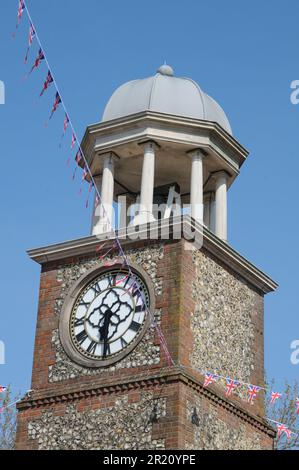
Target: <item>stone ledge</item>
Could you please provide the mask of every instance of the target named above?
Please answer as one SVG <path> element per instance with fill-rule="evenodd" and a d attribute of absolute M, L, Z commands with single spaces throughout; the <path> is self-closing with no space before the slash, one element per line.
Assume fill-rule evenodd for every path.
<path fill-rule="evenodd" d="M 154 243 L 164 239 L 166 243 L 173 240 L 171 237 L 173 233 L 178 233 L 181 226 L 181 235 L 184 239 L 184 233 L 190 233 L 190 228 L 196 232 L 196 241 L 194 243 L 194 247 L 198 249 L 203 247 L 221 261 L 227 266 L 240 275 L 258 289 L 265 294 L 275 290 L 279 285 L 268 276 L 252 264 L 226 243 L 221 240 L 205 227 L 203 227 L 188 215 L 167 219 L 154 223 L 149 228 L 148 224 L 141 225 L 139 231 L 140 239 L 132 240 L 128 237 L 125 229 L 118 230 L 117 235 L 124 247 L 128 247 L 139 242 L 149 240 L 150 230 L 158 230 L 158 238 L 150 240 Z M 112 232 L 98 237 L 92 236 L 65 242 L 31 250 L 27 252 L 32 259 L 42 265 L 49 262 L 66 259 L 70 257 L 85 256 L 95 253 L 99 243 L 106 242 L 105 249 L 111 247 L 115 239 L 115 234 Z M 170 234 L 166 238 L 162 235 L 168 234 L 168 229 Z"/>
<path fill-rule="evenodd" d="M 182 371 L 178 366 L 173 369 L 162 369 L 160 374 L 139 376 L 136 380 L 128 380 L 121 383 L 112 383 L 106 386 L 83 387 L 76 391 L 69 393 L 60 393 L 59 395 L 43 394 L 32 391 L 32 398 L 25 398 L 16 405 L 19 412 L 38 407 L 52 405 L 59 403 L 70 402 L 90 397 L 98 396 L 116 393 L 126 392 L 133 389 L 145 389 L 149 387 L 161 386 L 180 382 L 191 388 L 236 416 L 273 438 L 276 436 L 276 433 L 267 423 L 243 409 L 239 406 L 222 397 L 210 389 L 203 387 L 203 381 L 200 381 L 188 372 Z"/>

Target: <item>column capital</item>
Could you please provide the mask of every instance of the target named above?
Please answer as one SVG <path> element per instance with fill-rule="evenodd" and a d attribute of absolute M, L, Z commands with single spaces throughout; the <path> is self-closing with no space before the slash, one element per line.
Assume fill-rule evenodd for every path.
<path fill-rule="evenodd" d="M 186 152 L 186 154 L 192 158 L 195 157 L 199 158 L 203 158 L 207 156 L 208 155 L 207 152 L 200 148 L 195 148 L 197 149 L 192 149 Z"/>
<path fill-rule="evenodd" d="M 111 151 L 103 153 L 99 154 L 98 153 L 98 157 L 102 160 L 108 159 L 109 158 L 111 162 L 115 163 L 120 160 L 120 157 L 118 155 Z"/>
<path fill-rule="evenodd" d="M 143 141 L 137 144 L 145 150 L 149 148 L 154 150 L 158 150 L 160 147 L 160 145 L 153 140 L 145 140 L 147 141 Z"/>
<path fill-rule="evenodd" d="M 220 178 L 225 178 L 227 180 L 232 176 L 225 170 L 220 170 L 212 173 L 211 174 L 211 179 L 215 180 L 215 181 L 219 179 Z"/>

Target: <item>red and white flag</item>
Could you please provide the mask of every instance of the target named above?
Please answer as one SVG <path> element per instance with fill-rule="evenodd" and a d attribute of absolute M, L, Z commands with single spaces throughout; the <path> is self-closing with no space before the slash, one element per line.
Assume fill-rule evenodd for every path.
<path fill-rule="evenodd" d="M 25 4 L 24 0 L 19 0 L 18 8 L 17 19 L 17 26 L 18 26 L 22 18 L 23 13 L 25 9 Z"/>
<path fill-rule="evenodd" d="M 35 31 L 33 25 L 30 23 L 29 31 L 28 46 L 26 54 L 24 61 L 26 64 L 28 60 L 28 56 L 30 49 L 30 48 L 33 42 L 33 40 L 35 36 Z"/>
<path fill-rule="evenodd" d="M 87 168 L 85 166 L 84 168 L 82 178 L 82 180 L 85 180 L 87 177 L 89 173 L 88 172 Z"/>
<path fill-rule="evenodd" d="M 62 145 L 62 140 L 63 140 L 67 130 L 69 123 L 69 118 L 66 112 L 65 115 L 63 125 L 63 131 L 60 141 L 59 145 L 60 149 Z M 70 161 L 70 160 L 71 159 L 67 160 Z"/>
<path fill-rule="evenodd" d="M 75 159 L 78 165 L 79 165 L 82 160 L 83 159 L 81 150 L 79 149 L 76 155 Z"/>
<path fill-rule="evenodd" d="M 77 140 L 75 135 L 74 134 L 73 132 L 72 137 L 71 145 L 71 149 L 72 151 L 74 147 Z"/>
<path fill-rule="evenodd" d="M 203 385 L 204 387 L 208 387 L 211 384 L 217 381 L 218 377 L 219 376 L 210 373 L 206 373 L 205 376 L 204 384 Z"/>
<path fill-rule="evenodd" d="M 281 394 L 277 392 L 273 392 L 272 390 L 271 395 L 270 404 L 273 405 L 274 405 L 279 398 L 281 398 L 282 394 Z"/>
<path fill-rule="evenodd" d="M 46 59 L 45 58 L 44 54 L 41 48 L 40 47 L 38 54 L 32 67 L 29 73 L 29 76 L 32 73 L 34 69 L 38 68 L 42 60 Z"/>
<path fill-rule="evenodd" d="M 284 432 L 284 434 L 286 434 L 288 441 L 291 437 L 292 433 L 292 431 L 288 429 L 288 427 L 283 424 L 278 424 L 277 422 L 277 428 L 278 438 L 280 438 Z"/>
<path fill-rule="evenodd" d="M 249 384 L 247 393 L 248 397 L 248 403 L 253 404 L 254 400 L 257 396 L 257 395 L 261 388 L 257 386 L 251 385 L 250 386 Z"/>
<path fill-rule="evenodd" d="M 40 93 L 40 98 L 44 93 L 47 89 L 48 89 L 51 84 L 52 82 L 53 84 L 53 78 L 50 71 L 49 70 L 46 78 L 46 79 L 44 83 L 43 88 Z"/>
<path fill-rule="evenodd" d="M 65 114 L 64 122 L 63 127 L 64 131 L 64 135 L 66 133 L 69 122 L 69 118 L 67 114 Z"/>
<path fill-rule="evenodd" d="M 231 379 L 227 379 L 226 382 L 226 392 L 225 394 L 227 397 L 231 395 L 237 388 L 240 384 L 238 381 Z"/>
<path fill-rule="evenodd" d="M 61 99 L 59 94 L 60 93 L 56 92 L 55 99 L 52 109 L 51 114 L 49 119 L 51 119 L 53 115 L 57 109 L 60 103 L 61 103 Z"/>
<path fill-rule="evenodd" d="M 23 13 L 25 9 L 25 1 L 23 0 L 19 0 L 18 7 L 17 16 L 16 31 L 17 31 L 18 28 L 22 18 Z M 16 32 L 14 32 L 12 34 L 13 39 L 16 35 Z"/>

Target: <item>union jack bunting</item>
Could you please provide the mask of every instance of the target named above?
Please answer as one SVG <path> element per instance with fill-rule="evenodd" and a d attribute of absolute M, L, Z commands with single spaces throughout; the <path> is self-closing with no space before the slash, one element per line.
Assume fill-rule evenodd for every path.
<path fill-rule="evenodd" d="M 84 167 L 83 175 L 82 176 L 82 180 L 85 180 L 89 173 L 88 172 L 86 167 Z"/>
<path fill-rule="evenodd" d="M 71 150 L 74 148 L 76 141 L 77 140 L 75 135 L 74 134 L 73 132 L 72 137 L 71 146 Z"/>
<path fill-rule="evenodd" d="M 251 385 L 249 385 L 248 387 L 247 396 L 248 394 L 248 398 L 247 402 L 252 404 L 257 396 L 257 395 L 261 388 L 257 386 Z"/>
<path fill-rule="evenodd" d="M 231 379 L 226 379 L 226 392 L 225 394 L 227 397 L 231 395 L 236 389 L 240 384 L 238 381 Z"/>
<path fill-rule="evenodd" d="M 95 205 L 94 203 L 95 207 L 95 208 L 99 205 L 100 201 L 100 199 L 98 195 L 99 194 L 96 194 L 95 199 Z"/>
<path fill-rule="evenodd" d="M 18 7 L 17 18 L 16 27 L 16 31 L 17 31 L 18 28 L 22 18 L 23 13 L 25 9 L 25 4 L 24 0 L 19 0 Z M 16 32 L 14 32 L 12 34 L 13 39 L 16 35 Z"/>
<path fill-rule="evenodd" d="M 30 48 L 32 44 L 33 40 L 35 36 L 35 32 L 34 28 L 32 24 L 30 24 L 29 31 L 28 46 L 26 54 L 24 61 L 26 64 L 28 60 L 28 56 Z"/>
<path fill-rule="evenodd" d="M 292 431 L 288 429 L 288 427 L 283 424 L 278 424 L 277 422 L 277 434 L 279 439 L 281 437 L 283 433 L 286 434 L 288 440 L 289 438 L 290 440 L 292 433 Z"/>
<path fill-rule="evenodd" d="M 19 0 L 18 6 L 17 17 L 16 30 L 17 30 L 21 21 L 23 13 L 25 9 L 25 4 L 24 0 Z M 13 33 L 13 37 L 15 37 L 15 33 Z"/>
<path fill-rule="evenodd" d="M 25 9 L 25 4 L 24 0 L 19 0 L 18 10 L 17 19 L 18 23 L 16 24 L 19 24 L 21 20 L 23 13 Z"/>
<path fill-rule="evenodd" d="M 67 114 L 65 114 L 64 123 L 63 125 L 64 133 L 66 132 L 69 122 L 69 118 Z"/>
<path fill-rule="evenodd" d="M 6 391 L 6 387 L 2 386 L 0 386 L 0 393 L 4 393 Z"/>
<path fill-rule="evenodd" d="M 83 158 L 82 155 L 81 150 L 79 150 L 76 155 L 75 159 L 78 165 L 79 163 L 80 165 L 80 161 L 81 162 Z"/>
<path fill-rule="evenodd" d="M 281 394 L 277 392 L 273 392 L 272 390 L 271 395 L 270 404 L 273 405 L 274 405 L 277 399 L 281 398 L 282 394 Z"/>
<path fill-rule="evenodd" d="M 53 78 L 50 71 L 49 70 L 46 78 L 46 79 L 44 83 L 43 88 L 41 91 L 40 96 L 41 97 L 48 88 L 49 87 L 52 82 L 53 84 Z"/>
<path fill-rule="evenodd" d="M 53 115 L 57 109 L 60 103 L 61 103 L 61 99 L 59 94 L 60 93 L 56 92 L 55 99 L 52 110 L 51 114 L 49 119 L 51 119 Z"/>
<path fill-rule="evenodd" d="M 69 118 L 66 112 L 65 115 L 63 125 L 63 132 L 61 136 L 59 147 L 63 146 L 62 145 L 62 141 L 66 133 L 69 123 Z M 71 159 L 67 160 L 70 161 L 70 160 Z"/>
<path fill-rule="evenodd" d="M 217 375 L 212 374 L 210 373 L 206 373 L 205 376 L 204 384 L 203 385 L 204 387 L 208 387 L 211 384 L 217 381 L 218 378 Z"/>
<path fill-rule="evenodd" d="M 33 65 L 29 73 L 29 76 L 33 71 L 34 69 L 38 68 L 41 62 L 41 61 L 45 59 L 44 54 L 41 48 L 40 47 L 38 54 L 38 56 L 37 56 Z"/>

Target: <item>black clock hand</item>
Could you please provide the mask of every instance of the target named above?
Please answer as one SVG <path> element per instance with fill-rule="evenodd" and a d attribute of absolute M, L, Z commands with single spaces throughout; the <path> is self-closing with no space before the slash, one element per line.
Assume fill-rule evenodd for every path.
<path fill-rule="evenodd" d="M 100 337 L 100 340 L 104 342 L 103 356 L 105 357 L 107 355 L 108 343 L 108 338 L 110 321 L 113 314 L 110 309 L 105 312 L 104 321 L 103 325 L 99 328 Z"/>

